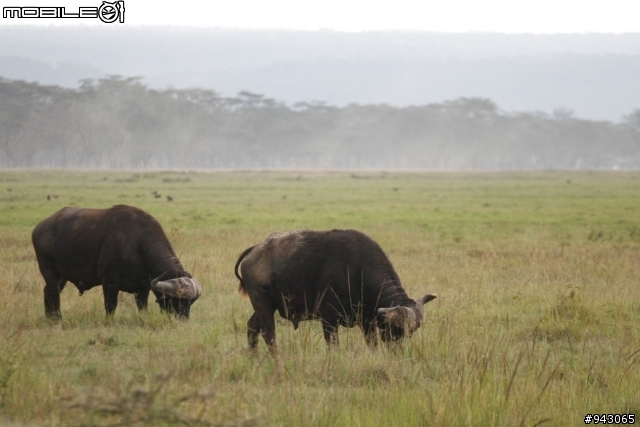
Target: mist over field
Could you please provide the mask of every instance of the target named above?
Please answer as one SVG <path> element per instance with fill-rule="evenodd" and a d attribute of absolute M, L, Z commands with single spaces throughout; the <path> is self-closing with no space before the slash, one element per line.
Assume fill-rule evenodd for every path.
<path fill-rule="evenodd" d="M 511 35 L 487 33 L 369 32 L 359 33 L 171 28 L 167 27 L 122 28 L 62 27 L 0 27 L 0 167 L 170 168 L 370 168 L 455 170 L 602 169 L 638 169 L 640 161 L 640 34 Z"/>

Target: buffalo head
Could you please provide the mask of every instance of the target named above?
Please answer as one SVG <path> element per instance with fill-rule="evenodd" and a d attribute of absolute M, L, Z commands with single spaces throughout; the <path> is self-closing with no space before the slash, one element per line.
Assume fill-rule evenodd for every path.
<path fill-rule="evenodd" d="M 151 282 L 151 289 L 161 294 L 158 299 L 157 302 L 162 310 L 176 314 L 176 316 L 188 319 L 191 305 L 199 298 L 202 292 L 202 288 L 199 282 L 195 278 L 189 277 L 181 277 L 168 280 L 159 280 L 164 276 L 162 275 Z"/>
<path fill-rule="evenodd" d="M 410 336 L 414 332 L 424 323 L 424 309 L 423 305 L 437 297 L 437 294 L 428 294 L 414 301 L 413 307 L 403 306 L 398 306 L 386 308 L 379 308 L 376 313 L 377 321 L 377 325 L 381 332 L 381 339 L 386 342 L 398 341 L 406 336 Z"/>

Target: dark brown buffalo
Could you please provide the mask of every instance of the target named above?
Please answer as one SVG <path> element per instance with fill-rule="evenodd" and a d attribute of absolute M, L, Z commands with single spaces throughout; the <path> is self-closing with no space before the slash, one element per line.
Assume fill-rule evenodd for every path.
<path fill-rule="evenodd" d="M 44 290 L 45 313 L 50 318 L 60 318 L 60 294 L 68 280 L 72 282 L 82 294 L 95 286 L 102 285 L 106 312 L 111 316 L 116 308 L 119 291 L 134 293 L 138 309 L 146 309 L 150 290 L 154 293 L 162 310 L 174 313 L 178 316 L 188 318 L 191 306 L 201 294 L 201 285 L 182 266 L 158 221 L 149 214 L 133 206 L 117 205 L 107 209 L 84 209 L 65 207 L 37 225 L 31 235 L 40 271 L 46 283 Z"/>
<path fill-rule="evenodd" d="M 424 323 L 424 303 L 436 298 L 436 294 L 428 294 L 416 300 L 409 298 L 403 289 L 400 280 L 387 256 L 377 243 L 363 233 L 353 230 L 310 231 L 310 230 L 274 233 L 263 242 L 247 249 L 240 256 L 235 267 L 235 273 L 240 281 L 240 292 L 248 295 L 255 312 L 248 322 L 248 340 L 250 349 L 256 349 L 259 333 L 273 352 L 276 346 L 274 315 L 276 309 L 282 317 L 290 320 L 296 329 L 300 320 L 321 319 L 326 342 L 330 345 L 338 344 L 338 327 L 342 325 L 347 327 L 360 326 L 364 333 L 367 343 L 373 346 L 377 345 L 377 329 L 380 329 L 381 339 L 386 342 L 394 341 L 411 334 Z M 240 265 L 241 275 L 237 274 Z"/>

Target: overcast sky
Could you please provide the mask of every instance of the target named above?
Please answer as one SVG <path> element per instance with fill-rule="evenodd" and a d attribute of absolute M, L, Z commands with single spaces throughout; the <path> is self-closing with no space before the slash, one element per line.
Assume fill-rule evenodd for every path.
<path fill-rule="evenodd" d="M 640 0 L 212 0 L 185 0 L 173 1 L 141 0 L 125 0 L 125 24 L 106 24 L 97 19 L 48 19 L 40 18 L 18 19 L 0 18 L 0 25 L 28 24 L 33 25 L 124 25 L 128 26 L 155 25 L 259 29 L 332 30 L 353 32 L 383 30 L 411 30 L 449 32 L 485 31 L 507 33 L 541 33 L 640 32 Z M 64 6 L 67 12 L 77 12 L 79 6 L 100 6 L 102 0 L 0 0 L 0 6 Z"/>

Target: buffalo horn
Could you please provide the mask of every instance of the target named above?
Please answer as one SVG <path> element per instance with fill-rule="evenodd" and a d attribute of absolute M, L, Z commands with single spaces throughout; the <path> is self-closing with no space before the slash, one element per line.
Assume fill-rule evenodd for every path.
<path fill-rule="evenodd" d="M 154 289 L 155 289 L 156 284 L 168 273 L 166 271 L 151 281 L 151 288 Z"/>
<path fill-rule="evenodd" d="M 416 328 L 417 322 L 416 314 L 414 310 L 408 307 L 402 306 L 394 306 L 396 307 L 384 308 L 379 308 L 377 311 L 377 315 L 385 320 L 391 325 L 412 330 Z"/>
<path fill-rule="evenodd" d="M 427 294 L 415 301 L 423 305 L 432 300 L 436 298 L 437 298 L 437 294 Z"/>
<path fill-rule="evenodd" d="M 176 297 L 181 299 L 192 300 L 199 298 L 202 292 L 202 288 L 199 282 L 195 278 L 181 277 L 169 280 L 161 281 L 154 279 L 151 284 L 151 289 L 171 297 Z"/>

